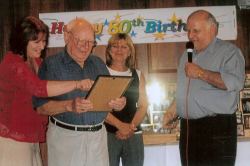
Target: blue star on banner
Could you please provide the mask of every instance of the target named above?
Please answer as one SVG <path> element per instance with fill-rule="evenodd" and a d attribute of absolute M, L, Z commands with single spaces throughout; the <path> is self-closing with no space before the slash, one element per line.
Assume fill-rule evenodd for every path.
<path fill-rule="evenodd" d="M 104 26 L 108 26 L 109 24 L 108 20 L 106 19 L 104 23 Z"/>
<path fill-rule="evenodd" d="M 101 36 L 102 38 L 103 34 L 96 34 L 95 38 L 100 41 L 101 41 Z"/>
<path fill-rule="evenodd" d="M 133 32 L 135 31 L 133 29 L 130 35 L 132 36 L 130 37 L 136 37 L 137 33 Z"/>

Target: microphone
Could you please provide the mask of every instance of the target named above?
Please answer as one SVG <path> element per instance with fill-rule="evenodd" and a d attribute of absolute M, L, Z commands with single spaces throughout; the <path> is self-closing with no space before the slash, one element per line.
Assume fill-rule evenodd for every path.
<path fill-rule="evenodd" d="M 193 53 L 194 45 L 192 41 L 190 41 L 186 43 L 186 47 L 188 56 L 188 62 L 192 63 L 192 57 Z"/>

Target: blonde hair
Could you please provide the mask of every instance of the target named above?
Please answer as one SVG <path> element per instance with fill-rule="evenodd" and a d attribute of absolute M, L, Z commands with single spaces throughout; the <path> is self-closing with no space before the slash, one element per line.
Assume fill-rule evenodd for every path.
<path fill-rule="evenodd" d="M 112 61 L 112 57 L 110 53 L 110 52 L 112 45 L 114 45 L 117 41 L 121 40 L 125 40 L 130 51 L 130 55 L 127 57 L 125 65 L 129 68 L 131 69 L 135 69 L 136 66 L 135 61 L 135 50 L 133 42 L 129 35 L 125 33 L 117 33 L 113 35 L 112 35 L 108 42 L 108 44 L 106 50 L 105 57 L 106 55 L 106 62 L 107 66 L 109 66 L 111 65 L 113 60 Z"/>

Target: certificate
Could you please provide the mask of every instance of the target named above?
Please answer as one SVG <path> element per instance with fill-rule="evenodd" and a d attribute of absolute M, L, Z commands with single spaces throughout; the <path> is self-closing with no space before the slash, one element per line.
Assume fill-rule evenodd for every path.
<path fill-rule="evenodd" d="M 130 84 L 133 79 L 133 77 L 129 76 L 108 76 L 100 75 L 96 80 L 90 90 L 86 97 L 86 99 L 88 99 L 92 102 L 94 107 L 92 111 L 112 111 L 112 108 L 109 107 L 108 104 L 112 99 L 115 99 L 121 97 L 124 93 Z"/>

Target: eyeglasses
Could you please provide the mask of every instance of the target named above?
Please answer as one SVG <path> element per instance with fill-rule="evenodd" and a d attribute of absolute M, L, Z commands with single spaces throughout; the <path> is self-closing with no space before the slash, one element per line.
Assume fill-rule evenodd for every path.
<path fill-rule="evenodd" d="M 91 47 L 95 47 L 97 43 L 94 39 L 94 41 L 90 40 L 81 40 L 77 37 L 74 36 L 72 32 L 68 32 L 71 34 L 74 41 L 77 46 L 84 46 Z"/>

